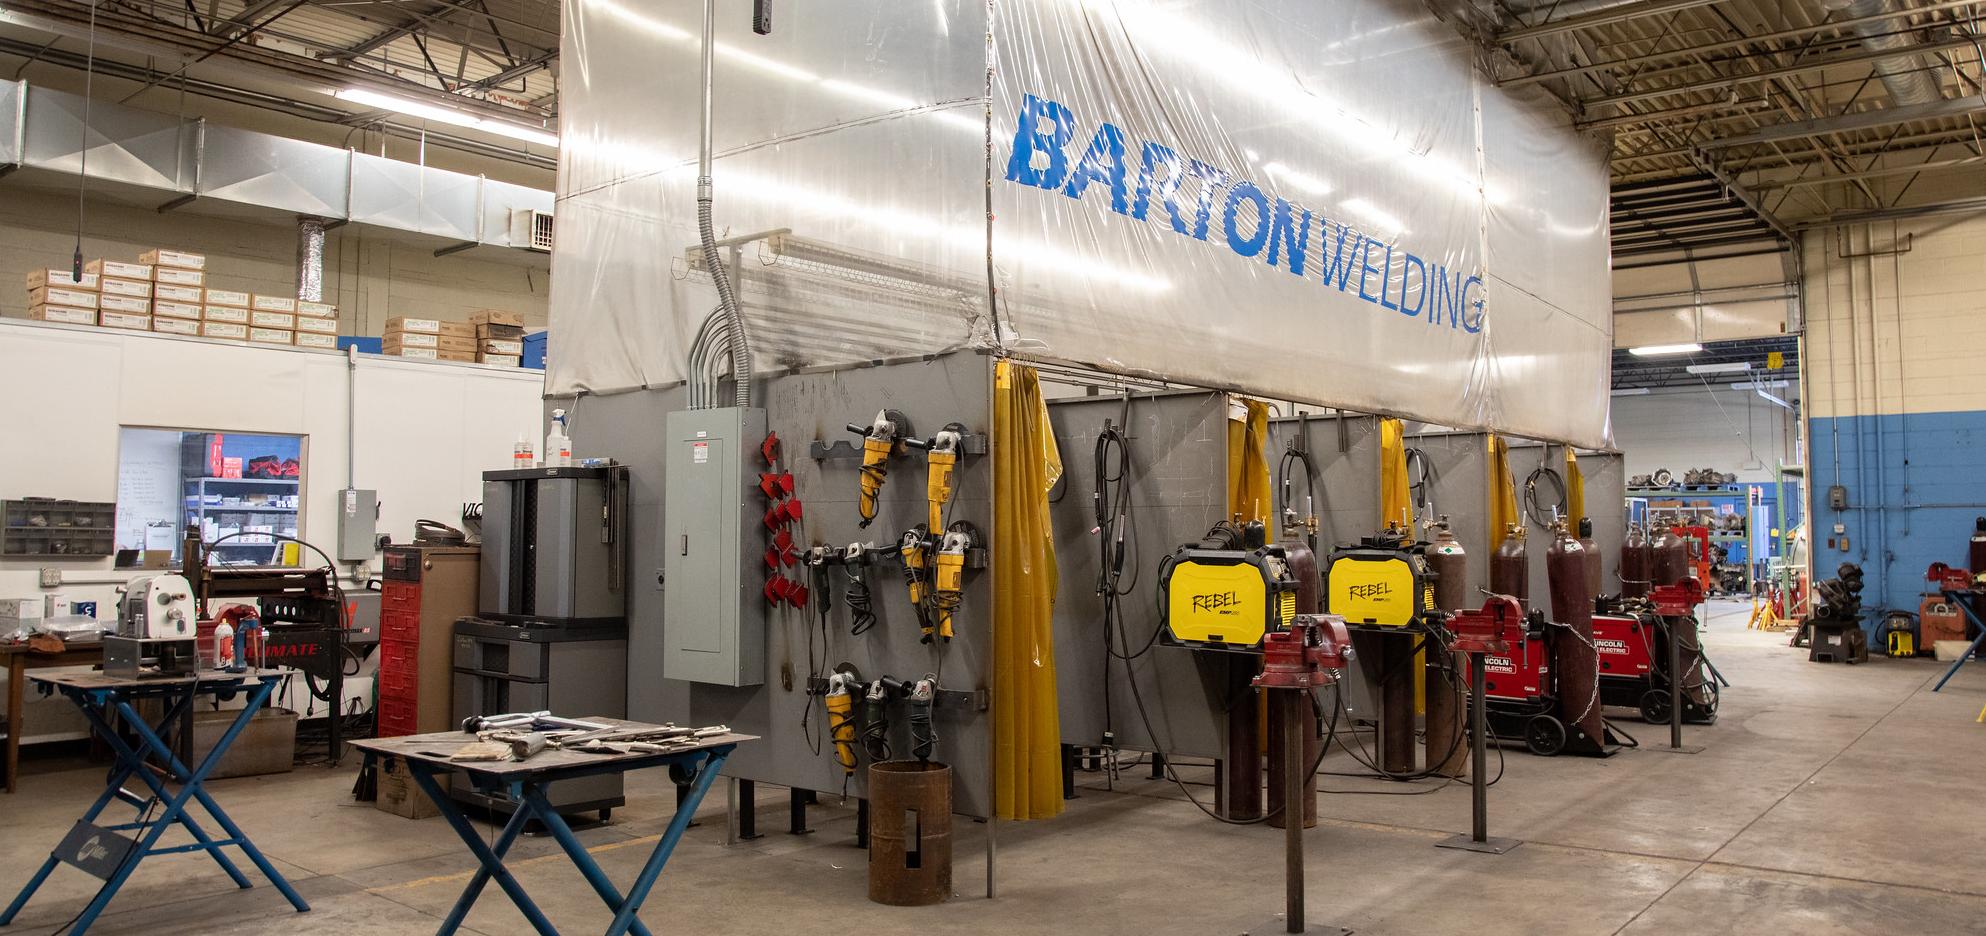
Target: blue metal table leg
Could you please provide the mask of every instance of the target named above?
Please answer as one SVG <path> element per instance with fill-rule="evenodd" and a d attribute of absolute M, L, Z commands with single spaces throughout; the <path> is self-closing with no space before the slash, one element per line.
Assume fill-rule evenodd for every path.
<path fill-rule="evenodd" d="M 445 936 L 454 933 L 488 881 L 493 878 L 542 936 L 557 936 L 557 931 L 502 862 L 502 858 L 530 818 L 530 810 L 520 803 L 493 848 L 486 846 L 446 792 L 436 782 L 432 769 L 422 761 L 403 759 L 417 783 L 436 805 L 441 815 L 470 849 L 481 865 L 436 935 Z"/>
<path fill-rule="evenodd" d="M 189 790 L 242 851 L 299 912 L 306 912 L 310 908 L 281 873 L 273 867 L 259 849 L 204 790 L 205 780 L 266 700 L 274 688 L 275 680 L 260 680 L 251 690 L 241 712 L 219 739 L 201 765 L 188 775 L 183 773 L 185 767 L 139 718 L 134 726 L 141 736 L 183 779 L 182 800 Z M 129 710 L 128 704 L 120 703 L 120 709 Z"/>
<path fill-rule="evenodd" d="M 593 859 L 566 823 L 546 798 L 542 788 L 535 784 L 524 786 L 521 792 L 522 800 L 559 843 L 581 873 L 610 909 L 619 910 L 626 900 L 615 887 L 611 880 Z M 634 919 L 630 930 L 637 936 L 652 936 L 640 919 Z"/>
<path fill-rule="evenodd" d="M 114 750 L 117 757 L 117 765 L 111 773 L 104 791 L 82 817 L 82 821 L 93 822 L 119 791 L 124 780 L 132 774 L 135 758 Z M 0 916 L 0 926 L 9 925 L 59 863 L 59 859 L 51 854 Z M 65 690 L 65 695 L 69 696 L 98 731 L 104 733 L 103 719 L 100 713 L 85 696 Z"/>
<path fill-rule="evenodd" d="M 621 936 L 628 931 L 647 896 L 671 854 L 683 835 L 701 802 L 721 770 L 722 765 L 736 745 L 728 745 L 711 749 L 705 752 L 689 795 L 679 806 L 667 830 L 641 871 L 607 931 L 605 936 Z"/>
<path fill-rule="evenodd" d="M 110 729 L 107 719 L 86 709 L 85 714 L 104 741 L 118 757 L 125 774 L 138 776 L 150 789 L 154 798 L 161 802 L 167 801 L 173 796 L 161 780 L 143 766 L 144 754 L 127 743 L 115 732 Z M 226 855 L 213 845 L 213 840 L 190 814 L 182 810 L 175 819 L 199 843 L 210 846 L 207 851 L 240 888 L 250 888 L 252 884 Z M 167 761 L 168 769 L 172 771 L 174 779 L 183 782 L 187 772 L 179 769 L 176 761 Z M 123 777 L 114 778 L 107 796 L 121 787 Z M 93 815 L 85 815 L 85 821 L 93 819 Z M 135 717 L 135 709 L 126 718 Z M 147 750 L 153 750 L 148 743 Z"/>
<path fill-rule="evenodd" d="M 1971 606 L 1968 596 L 1945 590 L 1944 595 L 1949 603 L 1958 607 L 1968 620 L 1976 627 L 1981 628 L 1981 634 L 1971 642 L 1967 648 L 1937 682 L 1932 691 L 1938 692 L 1980 648 L 1982 643 L 1986 643 L 1986 622 L 1982 622 Z"/>

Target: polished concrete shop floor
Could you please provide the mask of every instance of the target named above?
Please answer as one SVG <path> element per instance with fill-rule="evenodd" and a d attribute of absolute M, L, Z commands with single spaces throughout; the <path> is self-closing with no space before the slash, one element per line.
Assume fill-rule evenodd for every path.
<path fill-rule="evenodd" d="M 1507 754 L 1502 781 L 1491 789 L 1491 833 L 1525 840 L 1502 857 L 1436 849 L 1434 842 L 1469 825 L 1469 790 L 1460 784 L 1417 796 L 1324 795 L 1322 824 L 1307 834 L 1309 915 L 1365 934 L 1852 933 L 1986 933 L 1986 726 L 1973 722 L 1986 698 L 1986 663 L 1966 668 L 1942 694 L 1928 692 L 1942 664 L 1877 659 L 1858 666 L 1810 664 L 1779 635 L 1746 631 L 1743 605 L 1714 605 L 1708 647 L 1731 681 L 1717 726 L 1689 731 L 1688 741 L 1707 748 L 1694 756 L 1631 750 L 1606 761 Z M 656 933 L 741 934 L 1123 933 L 1238 934 L 1282 908 L 1282 832 L 1218 825 L 1136 767 L 1108 791 L 1102 774 L 1082 774 L 1080 795 L 1056 821 L 1002 824 L 998 831 L 999 897 L 985 900 L 984 825 L 959 824 L 954 900 L 943 906 L 897 910 L 865 901 L 865 854 L 853 847 L 854 811 L 824 797 L 806 837 L 784 835 L 784 791 L 763 791 L 762 840 L 726 847 L 720 794 L 679 850 L 641 915 Z M 352 771 L 311 768 L 280 777 L 216 782 L 216 795 L 297 885 L 315 909 L 296 916 L 267 885 L 237 892 L 203 856 L 171 856 L 146 863 L 93 930 L 99 933 L 430 933 L 437 927 L 474 865 L 440 820 L 407 821 L 349 801 Z M 0 807 L 0 900 L 12 894 L 98 790 L 102 768 L 44 763 Z M 665 776 L 652 771 L 632 781 L 630 804 L 580 836 L 619 883 L 632 880 L 673 803 Z M 603 930 L 609 915 L 549 840 L 524 840 L 512 853 L 517 875 L 567 933 Z M 95 880 L 64 866 L 7 932 L 45 934 L 72 917 L 95 890 Z M 530 933 L 523 919 L 493 886 L 467 920 L 474 933 Z M 1332 777 L 1328 790 L 1401 792 L 1399 785 Z M 1624 719 L 1646 746 L 1667 742 L 1664 730 Z"/>

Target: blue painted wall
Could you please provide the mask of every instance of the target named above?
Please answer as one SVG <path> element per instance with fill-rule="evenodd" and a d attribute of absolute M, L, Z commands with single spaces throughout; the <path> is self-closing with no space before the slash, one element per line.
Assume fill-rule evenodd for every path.
<path fill-rule="evenodd" d="M 1862 598 L 1865 608 L 1894 608 L 1915 611 L 1926 586 L 1924 571 L 1934 561 L 1964 566 L 1975 517 L 1986 516 L 1986 410 L 1874 416 L 1815 418 L 1810 421 L 1808 441 L 1814 522 L 1809 532 L 1816 578 L 1829 578 L 1842 561 L 1853 561 L 1864 568 L 1867 584 Z M 1846 486 L 1848 509 L 1837 512 L 1828 505 L 1829 486 Z M 1834 524 L 1845 527 L 1848 546 L 1842 549 Z"/>

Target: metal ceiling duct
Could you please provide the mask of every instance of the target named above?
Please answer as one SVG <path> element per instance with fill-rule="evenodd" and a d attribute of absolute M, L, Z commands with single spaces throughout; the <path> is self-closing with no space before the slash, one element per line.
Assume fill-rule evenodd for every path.
<path fill-rule="evenodd" d="M 1933 65 L 1913 49 L 1917 44 L 1910 33 L 1892 33 L 1894 22 L 1870 20 L 1866 18 L 1893 12 L 1892 0 L 1822 0 L 1822 7 L 1840 14 L 1842 18 L 1864 20 L 1850 27 L 1865 47 L 1873 51 L 1894 51 L 1895 55 L 1875 60 L 1872 66 L 1896 105 L 1927 105 L 1943 100 L 1940 84 L 1934 76 Z"/>

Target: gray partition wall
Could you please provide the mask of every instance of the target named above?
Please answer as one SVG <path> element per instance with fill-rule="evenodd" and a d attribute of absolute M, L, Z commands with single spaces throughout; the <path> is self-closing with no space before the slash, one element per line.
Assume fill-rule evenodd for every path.
<path fill-rule="evenodd" d="M 634 719 L 703 725 L 721 723 L 763 739 L 743 747 L 726 763 L 725 775 L 835 794 L 844 788 L 822 706 L 806 692 L 809 671 L 853 664 L 865 680 L 885 675 L 905 681 L 936 673 L 945 689 L 972 691 L 990 688 L 992 574 L 989 542 L 987 568 L 968 569 L 953 642 L 943 646 L 923 645 L 898 562 L 883 560 L 865 571 L 878 623 L 862 636 L 850 634 L 845 577 L 836 569 L 829 592 L 832 606 L 824 626 L 819 616 L 823 596 L 817 589 L 804 610 L 784 607 L 768 613 L 766 684 L 736 688 L 661 679 L 662 644 L 661 546 L 663 417 L 686 399 L 681 387 L 584 398 L 577 405 L 572 429 L 577 453 L 615 456 L 629 463 L 633 484 L 630 577 L 629 714 Z M 991 357 L 962 351 L 913 362 L 771 376 L 761 382 L 757 404 L 768 411 L 768 426 L 781 439 L 782 468 L 792 471 L 804 519 L 793 531 L 798 549 L 817 544 L 889 543 L 927 516 L 925 458 L 917 453 L 891 459 L 876 521 L 868 529 L 858 527 L 859 458 L 811 458 L 812 441 L 861 443 L 843 425 L 868 423 L 882 407 L 902 410 L 919 436 L 927 437 L 954 420 L 983 436 L 991 432 Z M 937 756 L 954 768 L 953 812 L 978 818 L 990 815 L 990 714 L 968 705 L 940 705 L 936 711 Z M 992 529 L 993 466 L 985 454 L 966 454 L 960 459 L 949 520 L 968 520 L 988 539 Z M 910 751 L 903 706 L 895 707 L 891 744 L 899 757 Z M 846 786 L 850 795 L 867 796 L 860 770 Z M 760 527 L 746 530 L 748 541 L 765 534 Z M 748 463 L 758 465 L 755 439 Z M 787 574 L 805 578 L 804 564 Z"/>
<path fill-rule="evenodd" d="M 1253 665 L 1253 658 L 1166 646 L 1153 639 L 1159 625 L 1157 584 L 1160 562 L 1182 544 L 1197 541 L 1216 523 L 1227 518 L 1227 407 L 1225 394 L 1197 391 L 1131 395 L 1099 396 L 1052 400 L 1048 408 L 1064 468 L 1064 480 L 1050 497 L 1059 581 L 1054 624 L 1062 738 L 1067 745 L 1099 745 L 1107 726 L 1120 748 L 1202 757 L 1221 758 L 1225 748 L 1225 690 L 1231 665 Z M 1121 636 L 1111 633 L 1116 653 L 1135 658 L 1128 661 L 1108 654 L 1103 600 L 1097 595 L 1101 554 L 1094 503 L 1097 440 L 1106 422 L 1122 427 L 1128 469 L 1120 487 L 1129 506 L 1126 522 L 1126 559 L 1120 581 Z"/>
<path fill-rule="evenodd" d="M 1380 515 L 1380 446 L 1377 416 L 1306 414 L 1271 420 L 1268 460 L 1271 468 L 1272 498 L 1278 521 L 1287 505 L 1303 516 L 1308 489 L 1297 465 L 1290 469 L 1288 501 L 1278 475 L 1284 453 L 1293 441 L 1306 449 L 1316 470 L 1314 510 L 1319 518 L 1317 546 L 1321 563 L 1335 545 L 1349 544 L 1377 532 L 1384 523 Z M 1270 529 L 1272 539 L 1280 531 Z"/>
<path fill-rule="evenodd" d="M 1625 472 L 1623 455 L 1616 452 L 1589 452 L 1578 454 L 1577 458 L 1585 485 L 1585 513 L 1593 522 L 1593 538 L 1602 555 L 1602 593 L 1608 595 L 1620 593 L 1619 563 L 1626 530 L 1625 503 Z"/>
<path fill-rule="evenodd" d="M 1441 431 L 1408 436 L 1405 443 L 1410 450 L 1418 450 L 1428 467 L 1428 511 L 1437 516 L 1446 515 L 1457 538 L 1467 554 L 1468 581 L 1467 594 L 1475 597 L 1488 587 L 1489 557 L 1492 551 L 1489 524 L 1489 472 L 1486 433 L 1471 431 Z"/>

